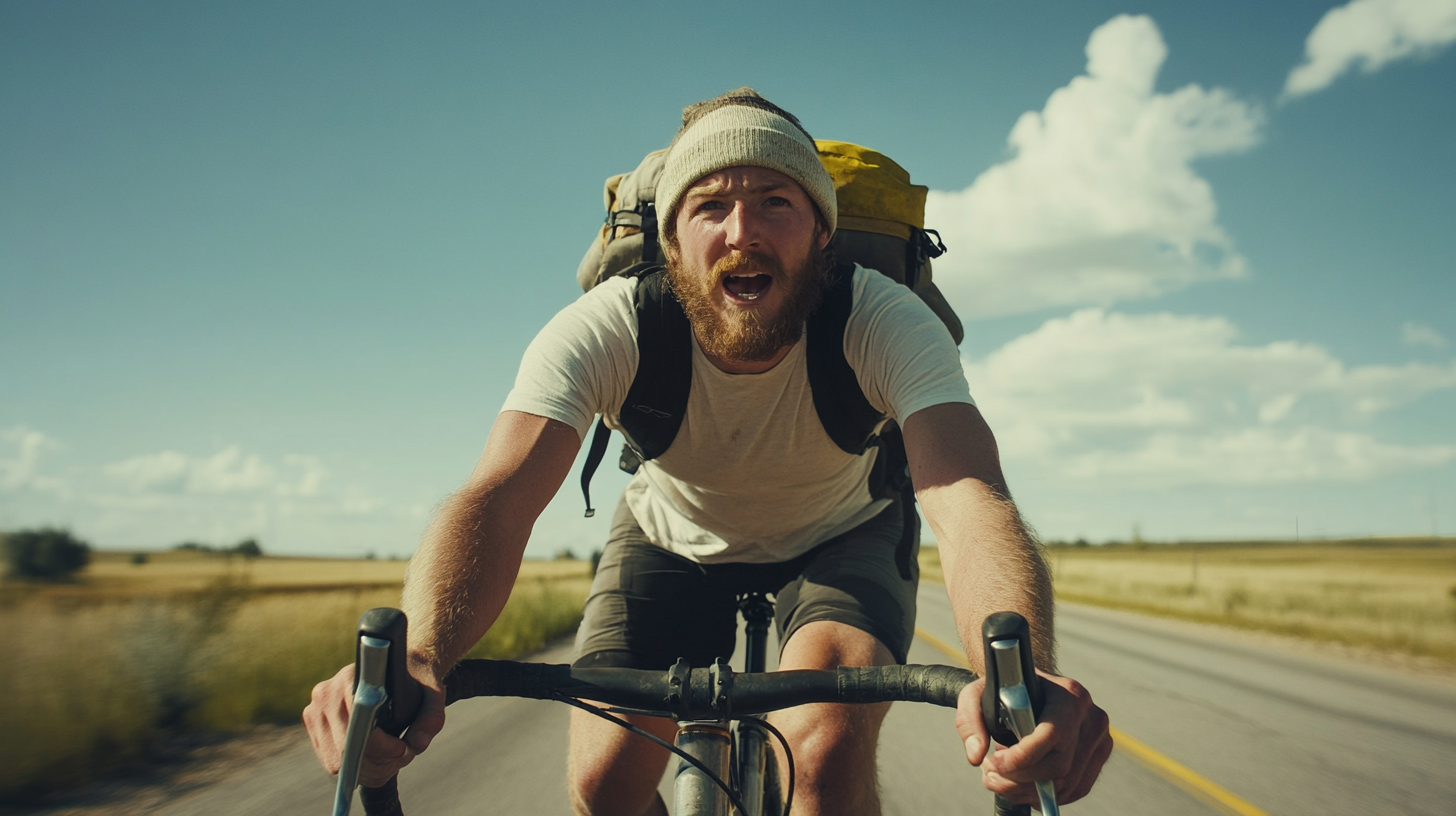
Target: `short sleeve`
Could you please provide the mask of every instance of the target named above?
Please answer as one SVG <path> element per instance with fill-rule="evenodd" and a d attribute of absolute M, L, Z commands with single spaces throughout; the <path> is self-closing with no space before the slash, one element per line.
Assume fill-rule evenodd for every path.
<path fill-rule="evenodd" d="M 946 403 L 962 403 L 974 405 L 954 341 L 942 321 L 913 291 L 878 272 L 857 267 L 853 281 L 854 301 L 844 338 L 846 359 L 855 371 L 862 390 L 872 405 L 903 425 L 905 419 L 924 408 Z"/>
<path fill-rule="evenodd" d="M 562 310 L 537 335 L 524 353 L 515 383 L 502 408 L 557 420 L 573 426 L 584 439 L 596 414 L 617 412 L 635 375 L 638 360 L 634 304 L 635 279 L 615 278 L 602 283 Z"/>

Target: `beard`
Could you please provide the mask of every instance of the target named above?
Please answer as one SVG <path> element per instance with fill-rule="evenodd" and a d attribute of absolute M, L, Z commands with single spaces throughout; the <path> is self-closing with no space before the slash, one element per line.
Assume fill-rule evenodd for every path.
<path fill-rule="evenodd" d="M 762 362 L 772 359 L 781 349 L 798 341 L 808 318 L 819 305 L 828 282 L 832 257 L 831 250 L 812 248 L 803 265 L 790 273 L 777 259 L 764 254 L 735 252 L 719 260 L 708 275 L 685 269 L 676 246 L 670 246 L 665 253 L 670 284 L 686 315 L 703 350 L 713 357 L 740 362 Z M 714 298 L 728 273 L 754 272 L 771 276 L 775 287 L 783 287 L 783 301 L 776 313 L 767 316 L 758 309 L 732 309 L 725 315 L 715 308 Z"/>

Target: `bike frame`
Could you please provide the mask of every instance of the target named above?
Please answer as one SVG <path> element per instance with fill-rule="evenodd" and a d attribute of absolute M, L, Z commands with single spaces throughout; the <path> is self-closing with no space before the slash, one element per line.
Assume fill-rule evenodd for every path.
<path fill-rule="evenodd" d="M 675 744 L 713 770 L 722 779 L 736 779 L 741 800 L 748 811 L 744 816 L 763 816 L 765 780 L 771 758 L 768 742 L 769 736 L 763 729 L 749 722 L 736 722 L 737 749 L 735 757 L 733 723 L 718 721 L 680 721 Z M 685 761 L 679 760 L 674 783 L 674 813 L 683 816 L 728 816 L 730 802 L 722 789 L 699 770 Z M 774 613 L 773 603 L 761 594 L 749 594 L 738 603 L 745 620 L 745 672 L 766 671 L 767 630 Z M 736 759 L 736 774 L 731 771 Z"/>

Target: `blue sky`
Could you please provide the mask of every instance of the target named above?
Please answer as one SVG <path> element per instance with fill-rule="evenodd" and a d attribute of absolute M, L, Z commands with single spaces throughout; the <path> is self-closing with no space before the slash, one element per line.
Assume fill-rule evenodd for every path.
<path fill-rule="evenodd" d="M 104 548 L 166 547 L 183 540 L 225 543 L 256 535 L 270 552 L 409 554 L 434 505 L 468 474 L 534 331 L 577 294 L 573 271 L 601 217 L 601 184 L 671 138 L 681 106 L 747 84 L 799 115 L 815 136 L 858 142 L 890 154 L 933 191 L 927 218 L 951 248 L 935 275 L 968 325 L 963 355 L 972 390 L 998 434 L 1014 493 L 1046 538 L 1182 538 L 1294 536 L 1450 534 L 1456 524 L 1456 169 L 1450 135 L 1456 128 L 1456 0 L 1357 0 L 1351 3 L 1022 3 L 624 5 L 435 3 L 70 3 L 15 1 L 0 4 L 0 529 L 59 523 Z M 573 478 L 538 523 L 530 552 L 589 551 L 606 536 L 606 519 L 583 520 Z M 620 490 L 622 477 L 602 471 L 598 497 Z"/>

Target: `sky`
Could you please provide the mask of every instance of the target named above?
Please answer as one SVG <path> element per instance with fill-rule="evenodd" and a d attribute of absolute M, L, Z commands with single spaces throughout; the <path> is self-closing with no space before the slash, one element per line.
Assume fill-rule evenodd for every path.
<path fill-rule="evenodd" d="M 747 84 L 796 114 L 816 137 L 856 142 L 890 155 L 930 190 L 926 219 L 950 248 L 933 273 L 967 327 L 961 355 L 973 394 L 997 435 L 1011 487 L 1027 519 L 1048 540 L 1269 538 L 1452 534 L 1456 515 L 1456 0 L 1184 4 L 1169 2 L 615 4 L 436 2 L 6 2 L 0 5 L 0 530 L 63 525 L 101 549 L 141 549 L 257 538 L 269 553 L 408 556 L 438 503 L 469 475 L 534 332 L 578 294 L 574 270 L 603 216 L 601 185 L 671 139 L 683 106 Z M 575 471 L 535 527 L 528 554 L 588 553 L 605 541 L 610 513 L 584 520 Z M 598 506 L 610 506 L 626 477 L 604 467 L 593 484 Z"/>

